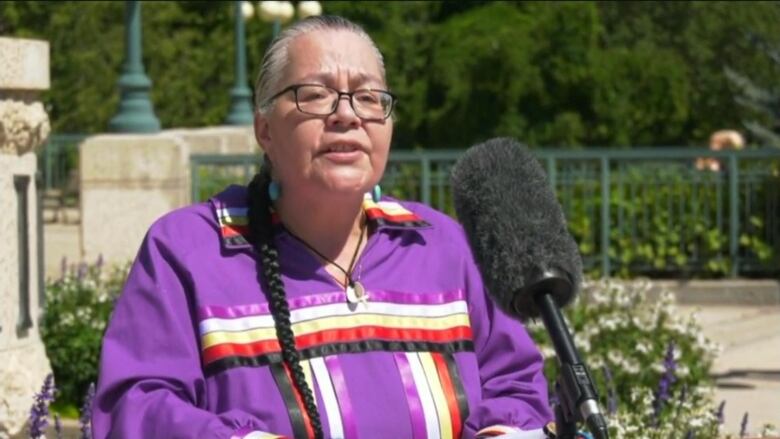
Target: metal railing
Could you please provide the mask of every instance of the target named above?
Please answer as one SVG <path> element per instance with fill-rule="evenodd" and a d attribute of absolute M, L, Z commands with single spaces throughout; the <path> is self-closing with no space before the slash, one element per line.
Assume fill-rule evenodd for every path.
<path fill-rule="evenodd" d="M 780 275 L 780 149 L 770 148 L 719 152 L 690 148 L 644 148 L 624 150 L 601 149 L 578 150 L 540 149 L 533 151 L 546 170 L 569 222 L 571 232 L 579 244 L 585 266 L 591 273 L 617 275 L 696 276 Z M 419 200 L 454 216 L 449 176 L 451 169 L 463 151 L 457 150 L 397 151 L 392 153 L 382 182 L 383 192 L 404 199 Z M 192 157 L 192 201 L 202 201 L 231 183 L 245 184 L 256 171 L 260 162 L 260 155 L 205 155 Z M 715 158 L 721 165 L 721 171 L 698 170 L 694 165 L 697 158 Z"/>
<path fill-rule="evenodd" d="M 69 194 L 74 197 L 78 196 L 77 182 L 79 157 L 78 146 L 88 135 L 84 134 L 56 134 L 50 136 L 46 143 L 42 146 L 38 154 L 38 168 L 42 175 L 42 189 L 46 192 L 57 192 L 63 195 Z"/>
<path fill-rule="evenodd" d="M 232 154 L 226 155 L 210 154 L 192 155 L 190 159 L 191 183 L 191 198 L 192 202 L 204 201 L 231 184 L 247 184 L 258 170 L 262 160 L 262 156 L 257 154 Z"/>

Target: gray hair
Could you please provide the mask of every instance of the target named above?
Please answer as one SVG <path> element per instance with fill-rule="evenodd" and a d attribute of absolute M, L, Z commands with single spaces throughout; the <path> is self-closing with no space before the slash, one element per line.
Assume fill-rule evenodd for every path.
<path fill-rule="evenodd" d="M 263 59 L 255 88 L 255 108 L 259 113 L 264 114 L 271 109 L 272 105 L 270 98 L 275 94 L 282 80 L 283 72 L 289 61 L 289 47 L 293 40 L 298 37 L 314 31 L 327 30 L 342 30 L 351 32 L 367 41 L 374 49 L 383 80 L 385 76 L 385 70 L 383 57 L 376 45 L 362 27 L 342 17 L 324 15 L 326 16 L 312 16 L 297 22 L 280 33 L 270 46 Z"/>

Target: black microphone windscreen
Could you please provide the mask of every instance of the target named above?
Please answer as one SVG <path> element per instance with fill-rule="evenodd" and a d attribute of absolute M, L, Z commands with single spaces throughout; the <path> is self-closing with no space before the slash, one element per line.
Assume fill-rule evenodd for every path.
<path fill-rule="evenodd" d="M 523 320 L 539 315 L 530 286 L 539 280 L 540 274 L 553 270 L 564 273 L 572 287 L 550 291 L 559 307 L 568 304 L 577 292 L 582 278 L 582 264 L 577 245 L 568 231 L 563 212 L 540 164 L 532 153 L 513 139 L 497 138 L 472 147 L 459 159 L 452 171 L 451 177 L 456 213 L 464 228 L 489 294 L 504 311 Z"/>

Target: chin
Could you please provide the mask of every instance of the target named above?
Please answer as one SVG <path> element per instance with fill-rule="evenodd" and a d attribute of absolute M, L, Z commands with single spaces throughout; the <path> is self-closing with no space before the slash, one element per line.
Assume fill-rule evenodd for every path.
<path fill-rule="evenodd" d="M 327 190 L 332 193 L 336 193 L 347 196 L 350 195 L 361 196 L 370 190 L 370 186 L 362 185 L 339 184 L 341 185 L 330 185 Z"/>
<path fill-rule="evenodd" d="M 372 186 L 362 179 L 359 181 L 331 181 L 325 185 L 326 191 L 343 195 L 360 195 L 364 194 L 370 190 Z"/>
<path fill-rule="evenodd" d="M 325 175 L 323 180 L 324 186 L 330 191 L 347 194 L 352 193 L 364 193 L 370 190 L 373 185 L 371 184 L 372 178 L 364 172 L 340 172 L 335 174 Z"/>

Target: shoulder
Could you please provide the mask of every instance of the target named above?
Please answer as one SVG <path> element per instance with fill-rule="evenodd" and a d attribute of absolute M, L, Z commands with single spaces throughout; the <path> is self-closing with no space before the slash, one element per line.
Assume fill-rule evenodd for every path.
<path fill-rule="evenodd" d="M 420 231 L 425 237 L 433 239 L 438 243 L 445 244 L 449 247 L 455 247 L 456 250 L 462 250 L 468 247 L 464 230 L 460 224 L 451 216 L 432 207 L 420 202 L 400 200 L 394 200 L 406 209 L 411 212 L 431 226 Z"/>
<path fill-rule="evenodd" d="M 212 245 L 218 248 L 222 237 L 222 228 L 218 212 L 241 209 L 245 210 L 246 189 L 241 186 L 231 186 L 207 201 L 186 206 L 167 213 L 158 219 L 150 226 L 145 241 L 152 241 L 178 253 L 185 254 L 204 246 Z"/>
<path fill-rule="evenodd" d="M 170 212 L 157 219 L 150 227 L 145 238 L 146 243 L 177 250 L 177 252 L 185 253 L 212 236 L 216 238 L 218 233 L 218 227 L 207 202 L 203 202 L 180 208 Z"/>
<path fill-rule="evenodd" d="M 409 211 L 413 213 L 428 223 L 434 228 L 446 228 L 444 229 L 460 228 L 459 223 L 453 218 L 445 213 L 438 210 L 426 204 L 415 201 L 400 200 L 390 199 L 396 202 Z"/>

